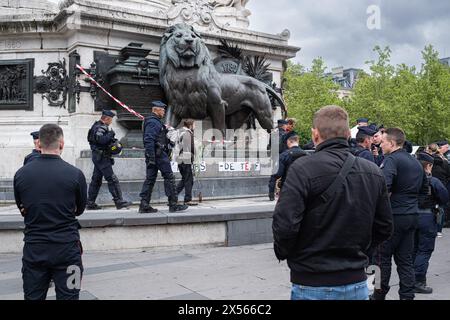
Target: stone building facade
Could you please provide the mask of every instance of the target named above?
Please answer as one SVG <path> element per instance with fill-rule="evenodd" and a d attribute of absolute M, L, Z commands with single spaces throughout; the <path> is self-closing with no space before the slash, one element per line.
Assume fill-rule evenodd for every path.
<path fill-rule="evenodd" d="M 94 52 L 117 54 L 130 43 L 142 43 L 144 48 L 150 49 L 149 58 L 158 59 L 161 36 L 168 26 L 181 22 L 190 24 L 200 31 L 214 56 L 221 39 L 225 39 L 239 46 L 246 54 L 264 56 L 269 60 L 274 82 L 280 87 L 284 61 L 294 57 L 300 49 L 289 45 L 289 31 L 285 30 L 277 34 L 267 34 L 248 30 L 250 12 L 245 7 L 248 0 L 96 0 L 62 0 L 59 5 L 45 0 L 0 0 L 0 181 L 11 180 L 15 172 L 22 164 L 23 158 L 32 149 L 32 140 L 29 133 L 39 129 L 44 123 L 57 123 L 64 129 L 66 144 L 63 159 L 75 165 L 83 150 L 89 149 L 86 137 L 89 127 L 99 117 L 100 111 L 95 109 L 95 101 L 90 92 L 90 84 L 79 77 L 81 91 L 77 97 L 76 79 L 74 75 L 74 52 L 81 66 L 88 68 L 94 60 Z M 127 130 L 115 123 L 114 128 L 118 136 L 125 136 Z"/>

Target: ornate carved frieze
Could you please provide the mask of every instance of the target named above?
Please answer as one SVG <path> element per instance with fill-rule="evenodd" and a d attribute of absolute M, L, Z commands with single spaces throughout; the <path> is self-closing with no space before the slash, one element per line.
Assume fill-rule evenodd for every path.
<path fill-rule="evenodd" d="M 225 29 L 229 27 L 248 28 L 249 22 L 247 17 L 251 14 L 249 10 L 245 8 L 248 0 L 172 0 L 172 5 L 169 9 L 167 15 L 169 20 L 169 24 L 173 25 L 179 23 L 186 23 L 212 31 L 220 29 Z"/>
<path fill-rule="evenodd" d="M 35 77 L 34 91 L 37 93 L 42 94 L 42 97 L 48 100 L 49 106 L 65 108 L 65 104 L 69 87 L 69 78 L 67 74 L 66 67 L 66 62 L 64 58 L 63 61 L 56 62 L 52 63 L 48 63 L 48 68 L 46 71 L 42 70 L 43 76 Z"/>
<path fill-rule="evenodd" d="M 33 77 L 34 59 L 25 59 L 23 60 L 6 60 L 0 61 L 0 110 L 15 110 L 19 109 L 24 110 L 33 110 L 33 102 L 32 85 Z"/>

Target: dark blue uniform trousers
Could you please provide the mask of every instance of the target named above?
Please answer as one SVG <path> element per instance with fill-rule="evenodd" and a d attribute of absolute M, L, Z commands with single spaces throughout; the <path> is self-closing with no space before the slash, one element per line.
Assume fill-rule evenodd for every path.
<path fill-rule="evenodd" d="M 103 157 L 93 154 L 92 160 L 94 164 L 94 169 L 93 173 L 89 187 L 88 194 L 88 202 L 95 202 L 102 184 L 103 178 L 104 177 L 108 184 L 108 188 L 115 202 L 120 200 L 120 193 L 116 190 L 116 186 L 119 182 L 118 178 L 114 174 L 112 166 L 113 162 L 112 162 L 111 158 Z"/>
<path fill-rule="evenodd" d="M 56 300 L 79 300 L 80 287 L 71 289 L 68 284 L 73 279 L 68 279 L 75 274 L 68 267 L 77 266 L 81 272 L 78 277 L 81 282 L 82 271 L 83 272 L 81 243 L 79 241 L 64 244 L 54 243 L 25 243 L 23 250 L 22 267 L 22 272 L 24 296 L 25 300 L 45 300 L 46 298 L 50 282 L 52 278 L 55 284 Z"/>
<path fill-rule="evenodd" d="M 392 256 L 396 264 L 400 280 L 400 284 L 399 295 L 401 300 L 412 300 L 415 296 L 415 284 L 414 263 L 413 259 L 414 251 L 415 234 L 418 227 L 418 215 L 394 215 L 394 233 L 390 239 L 382 244 L 378 249 L 376 260 L 377 264 L 381 267 L 381 291 L 377 292 L 383 296 L 389 292 L 390 288 L 389 284 L 391 275 L 392 263 Z"/>
<path fill-rule="evenodd" d="M 428 269 L 431 256 L 435 248 L 435 243 L 437 235 L 437 223 L 435 214 L 430 212 L 431 213 L 421 213 L 419 217 L 419 227 L 416 233 L 415 250 L 415 259 L 414 263 L 415 275 L 416 282 L 426 282 L 426 276 Z"/>
<path fill-rule="evenodd" d="M 167 154 L 163 153 L 161 157 L 156 157 L 156 164 L 149 164 L 149 158 L 146 159 L 147 168 L 146 173 L 146 179 L 144 183 L 141 191 L 140 196 L 143 201 L 150 202 L 154 186 L 156 182 L 158 171 L 161 171 L 162 176 L 164 179 L 164 185 L 166 196 L 168 196 L 170 204 L 176 204 L 178 199 L 178 195 L 176 191 L 175 178 L 171 166 L 170 161 Z"/>

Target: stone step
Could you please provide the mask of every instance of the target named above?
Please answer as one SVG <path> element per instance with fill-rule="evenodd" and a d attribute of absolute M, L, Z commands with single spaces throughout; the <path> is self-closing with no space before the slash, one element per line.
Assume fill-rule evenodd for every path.
<path fill-rule="evenodd" d="M 90 251 L 105 250 L 139 249 L 148 248 L 195 245 L 239 246 L 272 242 L 272 218 L 275 203 L 255 198 L 245 200 L 223 201 L 216 204 L 212 202 L 189 208 L 186 212 L 176 213 L 169 213 L 167 207 L 159 207 L 160 211 L 156 214 L 137 214 L 137 208 L 126 210 L 103 210 L 99 212 L 88 212 L 79 217 L 81 227 L 81 240 L 85 249 Z M 23 244 L 23 219 L 15 210 L 9 215 L 0 215 L 0 253 L 17 253 L 21 251 Z"/>
<path fill-rule="evenodd" d="M 261 196 L 268 194 L 268 183 L 270 178 L 265 176 L 258 177 L 240 177 L 218 178 L 202 178 L 194 180 L 193 195 L 195 199 L 199 199 L 200 192 L 203 199 L 223 199 Z M 120 183 L 124 199 L 137 203 L 141 201 L 139 196 L 144 180 L 137 181 L 121 181 Z M 11 181 L 0 181 L 0 203 L 10 203 L 14 201 L 13 185 Z M 167 201 L 164 189 L 164 181 L 160 179 L 156 182 L 152 196 L 152 202 L 159 203 Z M 112 199 L 105 181 L 101 188 L 97 201 L 98 204 L 107 205 L 112 205 Z M 181 193 L 179 199 L 183 201 L 184 193 Z M 178 176 L 177 182 L 181 179 Z"/>

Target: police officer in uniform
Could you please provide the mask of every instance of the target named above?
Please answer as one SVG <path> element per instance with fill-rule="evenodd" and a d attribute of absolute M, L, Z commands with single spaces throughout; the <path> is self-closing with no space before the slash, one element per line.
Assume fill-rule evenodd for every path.
<path fill-rule="evenodd" d="M 439 210 L 439 206 L 445 205 L 449 200 L 449 195 L 447 190 L 443 183 L 438 179 L 432 176 L 432 170 L 434 163 L 433 155 L 423 152 L 417 155 L 417 159 L 422 163 L 427 179 L 427 187 L 419 195 L 419 222 L 415 237 L 415 249 L 413 258 L 415 274 L 415 293 L 426 294 L 430 294 L 434 291 L 427 284 L 427 274 L 430 261 L 433 252 L 435 248 L 435 243 L 438 230 L 438 223 L 436 214 Z"/>
<path fill-rule="evenodd" d="M 30 162 L 39 157 L 41 153 L 39 143 L 39 131 L 35 131 L 30 134 L 33 138 L 34 145 L 35 147 L 30 154 L 25 157 L 23 165 L 25 165 Z"/>
<path fill-rule="evenodd" d="M 272 134 L 278 134 L 279 149 L 278 151 L 280 156 L 284 151 L 285 151 L 287 147 L 285 147 L 284 140 L 284 138 L 287 133 L 287 128 L 289 124 L 288 120 L 281 119 L 277 121 L 278 125 L 278 129 L 273 132 Z M 272 175 L 270 179 L 268 187 L 269 187 L 269 197 L 270 201 L 274 201 L 275 199 L 275 194 L 276 182 L 277 180 L 276 175 Z M 272 143 L 272 138 L 271 141 Z"/>
<path fill-rule="evenodd" d="M 51 279 L 55 284 L 56 296 L 57 300 L 78 300 L 80 290 L 83 267 L 81 258 L 82 254 L 77 216 L 81 215 L 85 211 L 87 190 L 85 177 L 80 170 L 64 161 L 60 157 L 64 147 L 64 140 L 62 128 L 54 124 L 49 124 L 42 127 L 40 131 L 40 144 L 42 148 L 42 155 L 16 172 L 14 179 L 14 187 L 15 201 L 24 219 L 25 228 L 24 233 L 23 263 L 22 270 L 24 296 L 25 300 L 45 300 Z"/>
<path fill-rule="evenodd" d="M 98 210 L 102 209 L 95 202 L 102 184 L 103 176 L 108 183 L 108 187 L 114 202 L 117 209 L 122 209 L 127 208 L 133 204 L 123 200 L 122 194 L 118 178 L 114 173 L 112 167 L 114 163 L 111 152 L 111 147 L 117 142 L 114 131 L 109 128 L 115 115 L 111 110 L 103 110 L 101 119 L 93 124 L 88 134 L 88 139 L 92 152 L 92 160 L 94 164 L 94 170 L 88 192 L 88 201 L 87 210 Z"/>
<path fill-rule="evenodd" d="M 164 183 L 165 191 L 169 201 L 169 211 L 174 212 L 183 211 L 188 209 L 188 205 L 178 205 L 178 194 L 176 188 L 175 179 L 169 158 L 170 148 L 170 142 L 167 136 L 168 130 L 161 120 L 164 118 L 167 105 L 160 101 L 152 101 L 152 113 L 144 120 L 144 143 L 146 155 L 146 179 L 143 185 L 142 190 L 140 195 L 141 199 L 139 213 L 156 213 L 157 209 L 152 208 L 150 205 L 151 196 L 157 177 L 158 170 L 160 171 L 164 179 Z"/>
<path fill-rule="evenodd" d="M 286 179 L 289 168 L 295 161 L 301 157 L 309 155 L 299 147 L 299 136 L 293 135 L 288 138 L 287 141 L 288 150 L 284 151 L 280 156 L 279 163 L 279 169 L 275 177 L 277 179 L 281 179 L 279 186 L 281 190 Z"/>
<path fill-rule="evenodd" d="M 352 151 L 355 156 L 363 158 L 376 164 L 371 148 L 373 143 L 373 136 L 378 132 L 368 125 L 364 127 L 360 127 L 356 137 L 356 141 L 357 145 Z"/>

